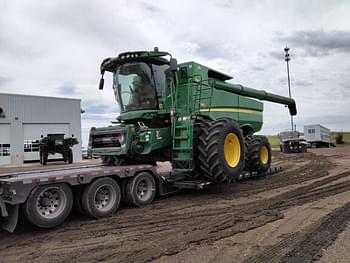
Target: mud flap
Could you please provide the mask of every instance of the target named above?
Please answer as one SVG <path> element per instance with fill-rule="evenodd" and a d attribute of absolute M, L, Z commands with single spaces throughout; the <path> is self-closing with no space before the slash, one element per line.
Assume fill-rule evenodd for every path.
<path fill-rule="evenodd" d="M 1 228 L 7 231 L 12 233 L 15 229 L 18 221 L 19 207 L 18 205 L 5 205 L 0 199 L 0 223 Z"/>

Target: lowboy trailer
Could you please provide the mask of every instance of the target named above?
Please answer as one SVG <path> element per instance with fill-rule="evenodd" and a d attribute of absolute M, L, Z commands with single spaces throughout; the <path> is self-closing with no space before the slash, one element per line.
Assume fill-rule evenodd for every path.
<path fill-rule="evenodd" d="M 19 214 L 19 208 L 23 209 L 23 214 L 30 223 L 41 228 L 50 228 L 59 225 L 65 221 L 74 207 L 80 214 L 95 218 L 99 218 L 111 215 L 118 209 L 121 200 L 127 204 L 140 207 L 151 203 L 157 194 L 162 196 L 185 189 L 205 189 L 214 183 L 207 180 L 192 179 L 182 173 L 175 173 L 171 171 L 160 171 L 157 166 L 147 165 L 114 166 L 96 165 L 70 168 L 5 174 L 0 174 L 0 219 L 1 227 L 7 231 L 13 232 L 17 225 Z M 260 174 L 252 172 L 245 172 L 237 179 L 260 175 L 266 175 L 280 171 L 282 167 L 272 167 L 267 172 Z"/>

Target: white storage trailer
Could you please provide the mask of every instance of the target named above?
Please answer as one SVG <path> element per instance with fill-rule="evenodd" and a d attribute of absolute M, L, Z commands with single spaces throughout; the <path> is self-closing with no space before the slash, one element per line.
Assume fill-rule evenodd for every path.
<path fill-rule="evenodd" d="M 330 129 L 327 128 L 319 124 L 314 124 L 316 125 L 305 125 L 304 128 L 304 137 L 307 142 L 312 146 L 320 147 L 324 146 L 328 146 L 328 148 L 331 144 L 331 142 Z"/>

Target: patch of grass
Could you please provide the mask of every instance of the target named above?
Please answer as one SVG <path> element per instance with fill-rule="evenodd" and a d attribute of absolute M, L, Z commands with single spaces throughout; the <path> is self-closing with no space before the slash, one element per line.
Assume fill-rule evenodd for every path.
<path fill-rule="evenodd" d="M 336 139 L 335 139 L 338 133 L 339 133 L 343 134 L 343 138 L 344 144 L 350 144 L 350 132 L 331 132 L 331 139 L 332 143 L 335 143 Z"/>
<path fill-rule="evenodd" d="M 271 146 L 271 148 L 279 148 L 279 144 L 280 142 L 278 137 L 276 136 L 278 135 L 269 135 L 265 136 L 267 137 Z"/>

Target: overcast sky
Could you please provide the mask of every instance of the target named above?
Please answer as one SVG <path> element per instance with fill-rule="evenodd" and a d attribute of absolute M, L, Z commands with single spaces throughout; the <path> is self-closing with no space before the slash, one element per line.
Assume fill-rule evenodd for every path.
<path fill-rule="evenodd" d="M 233 82 L 287 96 L 288 92 L 286 68 L 283 49 L 286 44 L 290 47 L 291 58 L 292 94 L 297 103 L 298 115 L 295 119 L 298 129 L 302 131 L 303 125 L 320 123 L 336 131 L 350 131 L 350 1 L 317 0 L 311 1 L 237 1 L 233 0 L 201 1 L 100 1 L 77 0 L 23 1 L 0 0 L 0 92 L 80 98 L 86 112 L 82 115 L 83 141 L 85 146 L 89 127 L 107 125 L 118 116 L 118 110 L 111 87 L 111 76 L 106 76 L 105 89 L 98 91 L 99 65 L 105 57 L 115 56 L 121 52 L 132 50 L 149 50 L 156 46 L 171 53 L 181 62 L 193 60 L 233 76 Z M 274 134 L 291 126 L 287 109 L 280 105 L 266 102 L 262 134 Z"/>

